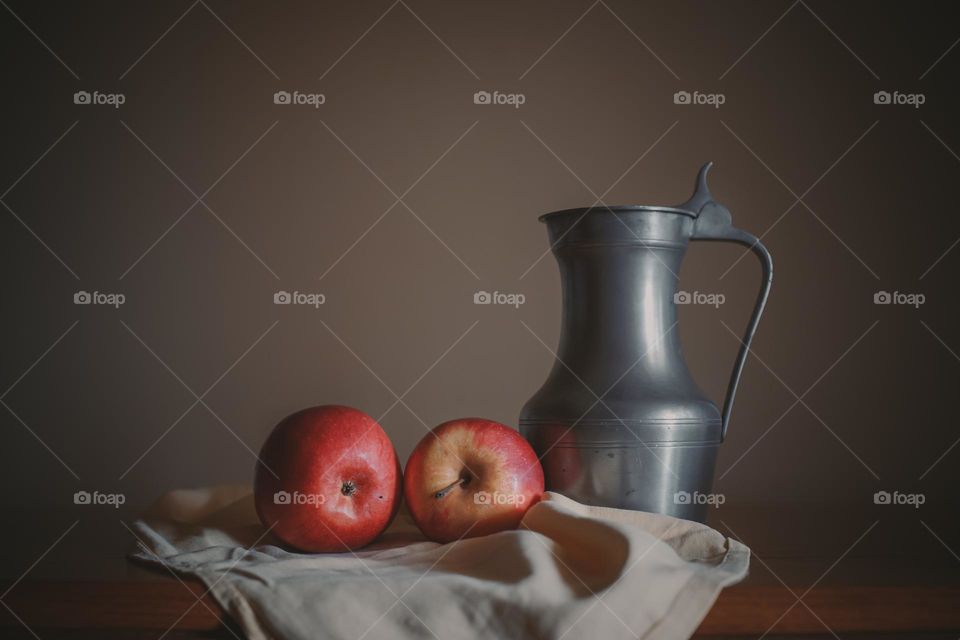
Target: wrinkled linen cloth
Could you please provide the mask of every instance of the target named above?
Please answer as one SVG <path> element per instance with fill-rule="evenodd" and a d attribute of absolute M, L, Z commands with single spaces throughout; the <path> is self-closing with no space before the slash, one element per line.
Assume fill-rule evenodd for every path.
<path fill-rule="evenodd" d="M 286 551 L 258 521 L 249 487 L 220 487 L 175 491 L 164 496 L 133 527 L 138 544 L 132 558 L 199 578 L 250 639 L 340 639 L 344 640 L 585 638 L 604 640 L 621 638 L 670 639 L 689 638 L 706 615 L 721 589 L 746 577 L 750 549 L 702 524 L 655 514 L 582 505 L 561 495 L 549 492 L 527 512 L 519 529 L 442 545 L 425 540 L 404 510 L 376 543 L 355 553 L 309 554 Z"/>

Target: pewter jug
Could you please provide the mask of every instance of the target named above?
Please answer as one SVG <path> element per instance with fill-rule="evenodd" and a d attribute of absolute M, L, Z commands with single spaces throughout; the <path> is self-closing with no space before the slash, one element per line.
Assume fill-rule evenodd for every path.
<path fill-rule="evenodd" d="M 772 258 L 758 238 L 733 226 L 729 210 L 712 199 L 706 182 L 710 162 L 700 170 L 693 198 L 678 206 L 604 206 L 560 211 L 542 215 L 561 274 L 563 303 L 561 334 L 555 361 L 544 385 L 525 405 L 520 416 L 520 432 L 530 441 L 544 465 L 546 488 L 590 504 L 662 513 L 705 522 L 708 506 L 717 501 L 711 490 L 718 448 L 726 436 L 739 380 L 772 283 Z M 681 263 L 690 241 L 723 241 L 747 246 L 759 259 L 763 270 L 760 290 L 736 359 L 721 410 L 705 395 L 693 379 L 682 354 L 677 327 L 676 297 Z"/>

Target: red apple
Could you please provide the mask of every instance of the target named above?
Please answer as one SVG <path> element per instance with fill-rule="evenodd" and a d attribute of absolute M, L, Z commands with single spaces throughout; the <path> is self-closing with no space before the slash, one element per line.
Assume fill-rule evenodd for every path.
<path fill-rule="evenodd" d="M 330 405 L 309 408 L 290 415 L 276 426 L 263 446 L 256 469 L 254 489 L 256 510 L 262 523 L 283 542 L 300 550 L 314 552 L 346 551 L 367 545 L 384 531 L 395 515 L 400 503 L 402 476 L 398 459 L 391 441 L 377 422 L 367 414 L 351 407 Z"/>
<path fill-rule="evenodd" d="M 484 535 L 517 527 L 527 509 L 539 500 L 544 489 L 543 469 L 532 447 L 517 431 L 497 422 L 476 418 L 465 418 L 442 423 L 421 440 L 412 453 L 404 471 L 404 496 L 414 520 L 422 532 L 431 540 L 443 542 Z"/>

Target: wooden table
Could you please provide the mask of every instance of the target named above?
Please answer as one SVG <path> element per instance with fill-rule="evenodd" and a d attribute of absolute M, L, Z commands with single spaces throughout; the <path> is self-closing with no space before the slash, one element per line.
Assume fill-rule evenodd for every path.
<path fill-rule="evenodd" d="M 955 514 L 916 513 L 900 509 L 828 509 L 796 506 L 789 508 L 722 508 L 713 514 L 711 525 L 744 542 L 754 551 L 749 579 L 724 591 L 699 628 L 698 636 L 737 638 L 791 636 L 832 638 L 864 633 L 864 637 L 897 637 L 960 638 L 960 559 L 953 550 L 960 549 L 960 531 Z M 38 553 L 9 553 L 3 558 L 4 592 L 0 614 L 0 638 L 22 638 L 117 638 L 233 638 L 240 635 L 198 581 L 176 579 L 169 573 L 144 569 L 124 559 L 131 539 L 119 518 L 101 520 L 81 532 L 79 524 L 24 575 L 24 571 L 58 535 L 54 526 L 45 538 L 34 531 L 24 531 L 22 543 L 39 537 Z"/>

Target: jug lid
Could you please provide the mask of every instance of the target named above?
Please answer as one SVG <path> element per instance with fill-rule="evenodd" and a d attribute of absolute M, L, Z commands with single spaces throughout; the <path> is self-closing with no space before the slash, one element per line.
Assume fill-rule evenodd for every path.
<path fill-rule="evenodd" d="M 696 180 L 694 193 L 688 200 L 683 203 L 671 206 L 659 205 L 614 205 L 596 204 L 589 207 L 572 208 L 546 213 L 538 217 L 539 221 L 546 222 L 547 220 L 572 214 L 603 213 L 655 212 L 677 214 L 684 215 L 695 219 L 699 217 L 702 207 L 713 199 L 707 184 L 707 175 L 714 162 L 710 161 L 703 165 L 699 171 Z"/>

